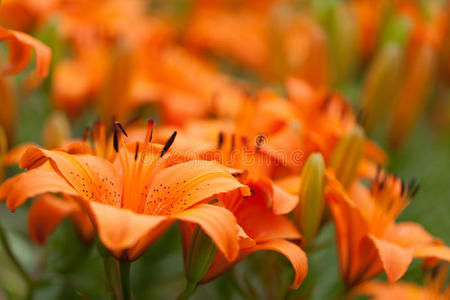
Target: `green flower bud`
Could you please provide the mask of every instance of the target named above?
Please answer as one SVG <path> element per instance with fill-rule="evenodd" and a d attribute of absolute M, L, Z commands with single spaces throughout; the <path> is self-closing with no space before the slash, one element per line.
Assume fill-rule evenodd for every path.
<path fill-rule="evenodd" d="M 362 158 L 365 135 L 364 130 L 360 126 L 356 125 L 351 131 L 340 140 L 332 155 L 330 162 L 330 166 L 334 169 L 337 179 L 342 183 L 344 187 L 349 187 L 355 177 L 358 164 Z"/>
<path fill-rule="evenodd" d="M 295 210 L 295 220 L 306 241 L 306 244 L 310 244 L 316 235 L 321 222 L 324 209 L 324 179 L 325 165 L 323 157 L 320 153 L 312 153 L 309 157 L 302 171 L 301 176 L 299 195 L 299 204 Z"/>

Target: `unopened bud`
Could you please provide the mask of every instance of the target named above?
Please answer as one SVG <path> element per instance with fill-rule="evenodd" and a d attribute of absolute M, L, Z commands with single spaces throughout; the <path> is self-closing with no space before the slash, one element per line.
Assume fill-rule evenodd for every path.
<path fill-rule="evenodd" d="M 44 126 L 43 137 L 43 146 L 49 149 L 61 147 L 62 143 L 71 137 L 70 125 L 68 120 L 64 113 L 58 111 L 54 111 L 47 120 Z"/>
<path fill-rule="evenodd" d="M 330 165 L 334 170 L 337 178 L 343 185 L 345 187 L 349 187 L 355 177 L 358 165 L 363 154 L 363 149 L 365 138 L 364 130 L 360 126 L 356 125 L 347 135 L 343 136 L 334 150 L 331 158 Z"/>
<path fill-rule="evenodd" d="M 197 284 L 204 276 L 208 270 L 217 252 L 217 248 L 211 239 L 200 227 L 201 226 L 196 225 L 193 231 L 187 252 L 186 256 L 185 267 L 185 272 L 186 278 L 188 282 L 187 287 L 184 293 L 190 294 L 193 292 Z"/>
<path fill-rule="evenodd" d="M 397 101 L 393 110 L 393 114 L 389 126 L 388 138 L 391 145 L 399 147 L 412 130 L 423 113 L 430 97 L 429 96 L 429 91 L 432 85 L 435 73 L 437 58 L 435 51 L 428 44 L 423 44 L 412 49 L 412 59 L 409 60 L 400 86 L 396 95 Z"/>
<path fill-rule="evenodd" d="M 299 204 L 295 210 L 295 220 L 306 241 L 306 244 L 310 244 L 314 239 L 318 230 L 319 226 L 321 222 L 324 209 L 324 177 L 325 165 L 323 157 L 320 153 L 312 153 L 309 157 L 302 171 L 301 176 L 299 195 Z"/>
<path fill-rule="evenodd" d="M 381 51 L 376 57 L 371 65 L 364 81 L 364 85 L 361 99 L 363 116 L 362 122 L 366 130 L 371 131 L 382 121 L 382 118 L 386 116 L 386 113 L 392 110 L 391 106 L 393 102 L 395 90 L 398 85 L 402 64 L 403 54 L 401 48 L 397 45 L 391 43 L 383 47 Z"/>
<path fill-rule="evenodd" d="M 333 71 L 333 82 L 338 83 L 342 83 L 349 79 L 353 74 L 358 62 L 357 39 L 356 41 L 357 33 L 356 19 L 345 4 L 339 3 L 334 6 L 331 13 L 331 19 L 330 17 L 328 32 L 329 30 L 330 47 Z"/>

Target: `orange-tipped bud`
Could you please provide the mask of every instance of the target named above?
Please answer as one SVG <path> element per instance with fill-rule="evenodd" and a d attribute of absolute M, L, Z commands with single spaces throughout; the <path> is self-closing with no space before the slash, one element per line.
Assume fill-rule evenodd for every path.
<path fill-rule="evenodd" d="M 360 126 L 356 125 L 348 134 L 342 137 L 334 151 L 331 158 L 330 165 L 334 170 L 337 178 L 343 185 L 345 187 L 349 187 L 355 178 L 357 167 L 363 154 L 363 150 L 365 138 L 365 134 L 363 129 Z"/>
<path fill-rule="evenodd" d="M 324 209 L 324 179 L 325 165 L 323 157 L 320 153 L 312 153 L 309 157 L 302 171 L 301 176 L 299 195 L 299 204 L 295 210 L 295 217 L 296 223 L 305 238 L 307 246 L 311 243 L 316 235 L 321 222 Z"/>
<path fill-rule="evenodd" d="M 54 111 L 49 117 L 46 122 L 44 126 L 43 137 L 43 146 L 49 149 L 61 147 L 64 142 L 68 140 L 71 136 L 71 131 L 69 122 L 65 114 L 59 111 Z"/>

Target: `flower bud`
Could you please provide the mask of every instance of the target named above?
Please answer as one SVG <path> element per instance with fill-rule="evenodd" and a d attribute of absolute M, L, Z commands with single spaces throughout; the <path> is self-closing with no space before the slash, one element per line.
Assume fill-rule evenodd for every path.
<path fill-rule="evenodd" d="M 429 91 L 432 85 L 436 67 L 437 57 L 436 53 L 430 45 L 424 44 L 411 49 L 413 55 L 411 55 L 400 86 L 396 95 L 397 100 L 393 112 L 392 119 L 390 120 L 388 136 L 390 144 L 398 148 L 412 130 L 424 111 L 429 99 Z"/>
<path fill-rule="evenodd" d="M 333 71 L 333 82 L 338 83 L 345 83 L 353 74 L 358 62 L 357 43 L 356 36 L 357 38 L 357 30 L 356 21 L 353 15 L 347 6 L 339 2 L 333 9 L 331 15 L 329 31 L 330 46 L 329 48 Z"/>
<path fill-rule="evenodd" d="M 212 241 L 210 237 L 197 225 L 196 225 L 193 231 L 187 252 L 186 256 L 185 267 L 185 272 L 188 283 L 196 285 L 204 276 L 208 270 L 216 254 L 217 250 L 216 246 Z"/>
<path fill-rule="evenodd" d="M 306 244 L 310 244 L 313 241 L 321 222 L 324 208 L 324 177 L 325 165 L 323 157 L 320 153 L 314 153 L 309 156 L 303 169 L 301 175 L 299 195 L 299 204 L 295 210 L 295 220 L 306 241 Z"/>
<path fill-rule="evenodd" d="M 389 107 L 393 102 L 395 90 L 398 84 L 402 65 L 402 60 L 403 54 L 401 49 L 398 45 L 390 43 L 384 46 L 380 52 L 379 52 L 370 66 L 368 72 L 364 81 L 364 85 L 361 99 L 363 116 L 362 121 L 365 129 L 371 132 L 386 114 L 386 111 L 393 109 Z"/>
<path fill-rule="evenodd" d="M 14 131 L 16 126 L 17 110 L 17 102 L 13 92 L 12 86 L 10 81 L 5 77 L 0 75 L 0 100 L 2 105 L 2 109 L 0 111 L 0 125 L 3 129 L 7 137 L 9 142 L 12 142 L 14 135 Z"/>
<path fill-rule="evenodd" d="M 49 117 L 46 122 L 44 126 L 43 137 L 43 146 L 49 149 L 60 147 L 64 141 L 68 140 L 71 136 L 70 124 L 64 113 L 58 111 L 54 111 Z"/>
<path fill-rule="evenodd" d="M 334 150 L 330 162 L 330 166 L 334 169 L 337 179 L 342 183 L 344 187 L 349 187 L 356 175 L 357 167 L 363 154 L 363 149 L 365 138 L 364 130 L 356 124 L 353 129 L 344 136 L 343 136 Z"/>

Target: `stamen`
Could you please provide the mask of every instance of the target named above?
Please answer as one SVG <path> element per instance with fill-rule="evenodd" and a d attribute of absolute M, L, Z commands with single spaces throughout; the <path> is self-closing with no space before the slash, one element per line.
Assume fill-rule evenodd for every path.
<path fill-rule="evenodd" d="M 411 198 L 414 198 L 420 189 L 420 185 L 417 184 L 411 192 L 410 195 Z"/>
<path fill-rule="evenodd" d="M 82 140 L 84 142 L 86 142 L 88 139 L 90 132 L 90 127 L 88 126 L 87 125 L 83 133 Z"/>
<path fill-rule="evenodd" d="M 233 152 L 235 148 L 235 134 L 233 133 L 231 137 L 231 152 Z"/>
<path fill-rule="evenodd" d="M 127 133 L 121 124 L 121 123 L 116 121 L 115 123 L 114 121 L 114 125 L 119 127 L 123 134 L 127 137 L 128 137 L 128 134 Z"/>
<path fill-rule="evenodd" d="M 264 140 L 264 136 L 262 135 L 258 135 L 256 141 L 256 151 L 257 153 L 260 152 L 262 144 Z"/>
<path fill-rule="evenodd" d="M 403 180 L 399 180 L 401 181 L 401 196 L 404 197 L 405 193 L 405 188 L 406 188 L 405 184 Z"/>
<path fill-rule="evenodd" d="M 168 150 L 173 143 L 175 138 L 177 134 L 177 130 L 176 132 L 175 130 L 168 140 L 164 146 L 161 152 L 160 157 L 162 157 Z"/>
<path fill-rule="evenodd" d="M 113 145 L 116 152 L 119 152 L 119 147 L 118 132 L 116 127 L 114 127 L 114 128 Z"/>
<path fill-rule="evenodd" d="M 221 149 L 221 148 L 223 144 L 224 139 L 224 135 L 222 131 L 220 131 L 218 135 L 218 138 L 217 149 Z"/>
<path fill-rule="evenodd" d="M 139 148 L 139 144 L 140 143 L 136 142 L 136 146 L 134 160 L 136 161 L 138 156 Z"/>

